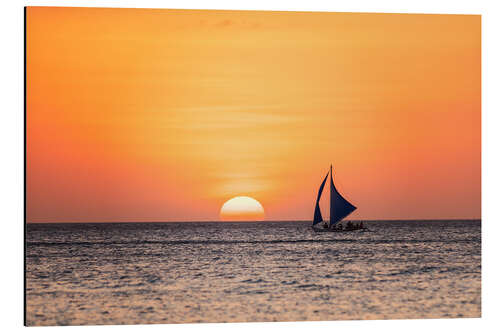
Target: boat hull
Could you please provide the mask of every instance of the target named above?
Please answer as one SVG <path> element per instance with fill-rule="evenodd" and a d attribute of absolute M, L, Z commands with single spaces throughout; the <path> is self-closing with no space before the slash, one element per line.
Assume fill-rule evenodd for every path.
<path fill-rule="evenodd" d="M 359 232 L 369 231 L 368 228 L 364 227 L 365 228 L 349 229 L 338 229 L 320 228 L 316 228 L 312 227 L 313 231 L 316 232 L 346 232 L 361 231 Z"/>

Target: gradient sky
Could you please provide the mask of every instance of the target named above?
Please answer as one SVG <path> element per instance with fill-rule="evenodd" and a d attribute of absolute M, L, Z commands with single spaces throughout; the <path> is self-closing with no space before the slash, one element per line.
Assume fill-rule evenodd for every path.
<path fill-rule="evenodd" d="M 218 220 L 221 204 L 236 195 L 252 196 L 264 205 L 267 220 L 312 219 L 317 189 L 332 162 L 337 189 L 359 209 L 350 216 L 355 219 L 480 218 L 481 210 L 481 17 L 476 15 L 439 15 L 163 10 L 29 7 L 27 11 L 27 222 L 37 222 Z"/>

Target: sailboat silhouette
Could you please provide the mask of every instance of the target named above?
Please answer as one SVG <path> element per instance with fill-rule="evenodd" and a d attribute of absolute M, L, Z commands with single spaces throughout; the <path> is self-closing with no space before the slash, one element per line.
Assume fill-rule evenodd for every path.
<path fill-rule="evenodd" d="M 333 182 L 332 167 L 330 165 L 330 169 L 321 184 L 319 189 L 315 207 L 313 223 L 312 226 L 314 231 L 328 231 L 332 232 L 341 231 L 351 231 L 353 230 L 366 229 L 361 227 L 354 227 L 347 229 L 340 229 L 336 227 L 339 222 L 353 212 L 357 208 L 343 197 L 337 190 Z M 323 220 L 319 204 L 321 197 L 328 175 L 330 175 L 330 217 L 328 222 Z M 322 222 L 325 222 L 322 229 L 316 226 Z"/>

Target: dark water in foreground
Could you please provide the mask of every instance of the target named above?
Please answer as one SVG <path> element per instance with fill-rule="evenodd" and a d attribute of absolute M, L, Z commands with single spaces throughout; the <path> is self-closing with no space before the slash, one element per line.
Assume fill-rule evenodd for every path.
<path fill-rule="evenodd" d="M 481 317 L 481 221 L 412 221 L 398 222 L 379 221 L 365 223 L 373 232 L 329 233 L 314 233 L 306 222 L 198 223 L 54 224 L 28 225 L 27 244 L 27 325 L 58 325 L 215 322 L 280 321 L 461 317 Z"/>

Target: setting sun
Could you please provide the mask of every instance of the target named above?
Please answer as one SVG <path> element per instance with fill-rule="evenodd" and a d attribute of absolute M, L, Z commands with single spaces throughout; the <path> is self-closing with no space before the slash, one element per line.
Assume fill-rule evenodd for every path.
<path fill-rule="evenodd" d="M 264 210 L 261 204 L 256 200 L 250 197 L 244 196 L 239 196 L 231 199 L 225 202 L 222 207 L 220 211 L 220 216 L 221 220 L 230 221 L 240 221 L 244 220 L 247 221 L 251 220 L 254 221 L 263 220 L 265 216 Z"/>

